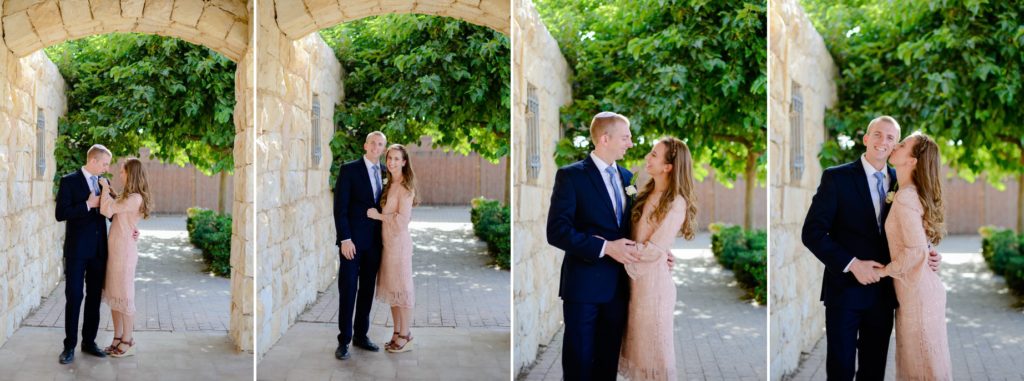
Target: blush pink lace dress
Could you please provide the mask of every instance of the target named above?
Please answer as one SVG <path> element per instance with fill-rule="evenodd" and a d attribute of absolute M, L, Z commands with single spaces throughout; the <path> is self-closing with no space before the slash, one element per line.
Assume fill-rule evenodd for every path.
<path fill-rule="evenodd" d="M 382 215 L 383 219 L 382 232 L 383 249 L 381 263 L 376 288 L 376 299 L 391 306 L 413 308 L 415 300 L 412 270 L 412 262 L 413 246 L 409 229 L 414 195 L 402 186 L 390 186 L 386 200 L 386 204 L 382 206 Z"/>
<path fill-rule="evenodd" d="M 102 300 L 113 310 L 132 316 L 135 312 L 135 306 L 134 302 L 135 290 L 134 280 L 138 259 L 137 244 L 132 236 L 137 227 L 138 222 L 143 218 L 140 210 L 143 200 L 141 195 L 133 193 L 122 199 L 113 199 L 108 193 L 103 192 L 101 198 L 100 213 L 112 220 L 108 234 L 108 256 Z"/>
<path fill-rule="evenodd" d="M 885 227 L 892 261 L 884 268 L 885 275 L 892 276 L 899 305 L 895 315 L 896 347 L 896 379 L 901 380 L 951 380 L 952 376 L 945 315 L 946 291 L 937 273 L 931 270 L 927 263 L 929 248 L 923 224 L 923 208 L 915 187 L 906 187 L 896 193 Z"/>
<path fill-rule="evenodd" d="M 632 225 L 632 238 L 639 244 L 643 244 L 640 262 L 625 266 L 631 283 L 628 318 L 620 356 L 619 372 L 629 380 L 674 380 L 678 377 L 675 361 L 673 313 L 676 301 L 676 286 L 666 262 L 669 251 L 686 218 L 686 202 L 680 197 L 676 197 L 660 223 L 651 223 L 648 218 L 654 211 L 656 202 L 646 203 L 640 220 Z"/>

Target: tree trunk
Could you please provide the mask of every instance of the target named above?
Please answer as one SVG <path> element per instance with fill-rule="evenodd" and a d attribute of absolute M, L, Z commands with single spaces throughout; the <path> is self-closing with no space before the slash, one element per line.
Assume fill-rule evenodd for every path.
<path fill-rule="evenodd" d="M 505 177 L 504 198 L 504 205 L 508 206 L 512 204 L 510 203 L 511 189 L 511 174 L 512 172 L 510 156 L 505 156 L 505 169 L 506 173 Z"/>
<path fill-rule="evenodd" d="M 222 214 L 228 213 L 225 210 L 227 206 L 230 203 L 227 197 L 228 173 L 225 171 L 221 171 L 219 179 L 218 206 L 218 212 Z"/>
<path fill-rule="evenodd" d="M 756 176 L 756 168 L 757 160 L 760 154 L 752 152 L 749 146 L 745 169 L 744 220 L 744 229 L 748 231 L 752 229 L 753 219 L 753 197 L 757 179 Z"/>
<path fill-rule="evenodd" d="M 1020 173 L 1022 174 L 1018 174 L 1017 181 L 1018 190 L 1017 201 L 1017 219 L 1016 230 L 1018 234 L 1024 233 L 1024 173 Z"/>

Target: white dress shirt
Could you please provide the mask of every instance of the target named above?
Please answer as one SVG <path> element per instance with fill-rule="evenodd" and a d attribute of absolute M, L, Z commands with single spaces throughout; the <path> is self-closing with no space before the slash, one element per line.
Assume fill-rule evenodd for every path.
<path fill-rule="evenodd" d="M 615 191 L 610 183 L 611 175 L 606 172 L 608 167 L 616 168 L 616 173 L 619 173 L 617 168 L 615 162 L 609 163 L 611 164 L 606 163 L 593 152 L 591 152 L 590 156 L 596 165 L 601 177 L 610 201 L 614 210 L 616 202 L 615 199 Z M 626 204 L 625 194 L 621 176 L 616 176 L 615 184 L 619 186 L 619 194 L 622 207 L 625 208 Z M 606 241 L 599 254 L 599 258 L 603 257 L 606 254 L 604 250 L 607 243 Z M 627 218 L 629 217 L 623 214 L 623 218 Z"/>
<path fill-rule="evenodd" d="M 880 201 L 880 196 L 877 191 L 875 173 L 879 172 L 883 173 L 883 185 L 882 183 L 883 192 L 887 193 L 889 190 L 890 179 L 887 166 L 883 166 L 883 171 L 876 170 L 867 160 L 865 155 L 861 155 L 861 162 L 866 174 L 872 202 L 874 208 L 875 216 L 879 216 L 883 206 Z M 848 272 L 850 266 L 856 258 L 853 258 L 843 271 Z M 885 197 L 884 193 L 881 197 Z"/>

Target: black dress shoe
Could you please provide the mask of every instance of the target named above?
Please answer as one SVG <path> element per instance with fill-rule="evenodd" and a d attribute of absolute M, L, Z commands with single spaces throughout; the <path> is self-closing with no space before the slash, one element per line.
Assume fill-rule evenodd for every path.
<path fill-rule="evenodd" d="M 108 357 L 104 350 L 100 348 L 94 343 L 89 344 L 83 344 L 81 349 L 83 353 L 86 353 L 98 357 L 103 358 Z"/>
<path fill-rule="evenodd" d="M 61 353 L 59 357 L 59 360 L 60 364 L 69 364 L 73 362 L 74 360 L 74 350 L 75 349 L 72 348 L 68 349 L 64 349 Z"/>
<path fill-rule="evenodd" d="M 373 352 L 379 352 L 380 348 L 369 340 L 369 339 L 364 337 L 363 339 L 353 340 L 353 345 L 362 349 Z"/>
<path fill-rule="evenodd" d="M 335 353 L 335 357 L 340 360 L 346 360 L 350 358 L 350 354 L 347 345 L 339 345 Z"/>

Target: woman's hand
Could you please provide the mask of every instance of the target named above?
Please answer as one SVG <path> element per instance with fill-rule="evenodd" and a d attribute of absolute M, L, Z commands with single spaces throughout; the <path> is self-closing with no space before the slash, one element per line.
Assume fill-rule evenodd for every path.
<path fill-rule="evenodd" d="M 373 219 L 377 220 L 381 220 L 383 218 L 382 217 L 381 213 L 374 208 L 371 208 L 367 210 L 367 217 Z"/>

